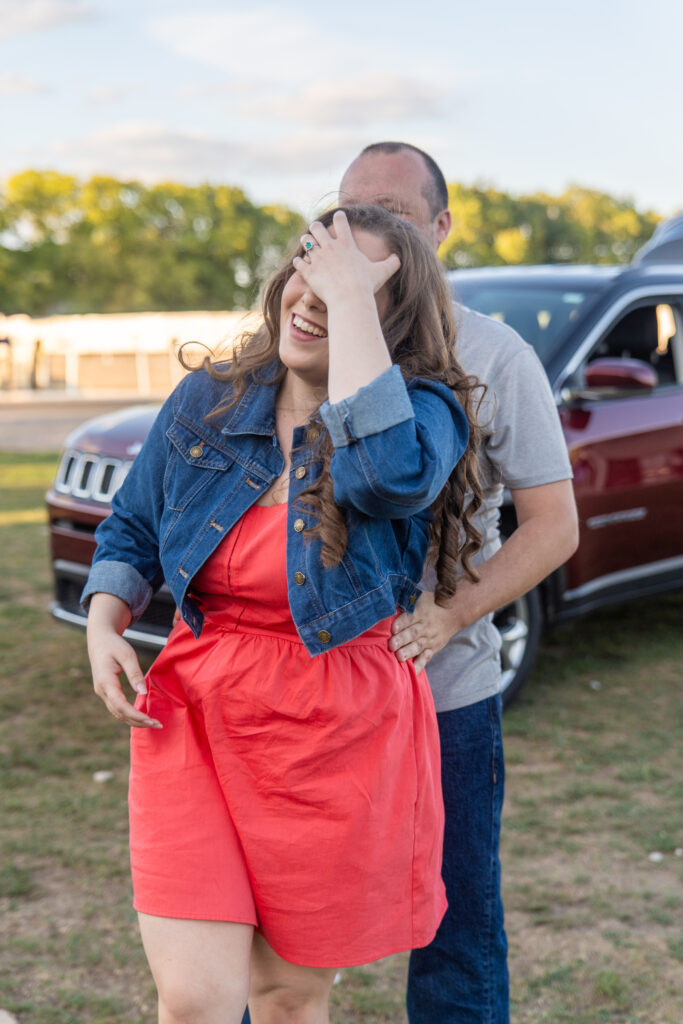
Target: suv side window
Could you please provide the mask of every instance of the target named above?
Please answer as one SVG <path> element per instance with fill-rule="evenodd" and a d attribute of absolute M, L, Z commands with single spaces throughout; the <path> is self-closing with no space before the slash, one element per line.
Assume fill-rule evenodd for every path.
<path fill-rule="evenodd" d="M 683 343 L 680 308 L 664 300 L 660 302 L 655 301 L 631 309 L 612 327 L 590 356 L 589 361 L 599 358 L 626 358 L 637 359 L 650 364 L 657 372 L 660 385 L 673 384 L 677 381 L 677 363 L 682 361 Z M 679 365 L 678 369 L 683 380 L 683 366 Z"/>

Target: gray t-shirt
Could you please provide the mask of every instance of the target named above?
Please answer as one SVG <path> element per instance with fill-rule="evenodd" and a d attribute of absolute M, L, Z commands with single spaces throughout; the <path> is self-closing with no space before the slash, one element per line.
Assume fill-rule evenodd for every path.
<path fill-rule="evenodd" d="M 455 310 L 458 329 L 456 351 L 463 368 L 486 384 L 488 389 L 479 414 L 486 436 L 479 454 L 483 502 L 473 521 L 482 534 L 482 548 L 472 560 L 474 566 L 487 560 L 500 548 L 499 513 L 505 488 L 522 489 L 570 478 L 572 473 L 567 450 L 553 397 L 546 374 L 533 349 L 511 327 L 458 305 Z M 427 671 L 437 711 L 444 711 L 466 706 L 495 694 L 500 690 L 500 637 L 490 614 L 460 632 L 430 661 Z"/>

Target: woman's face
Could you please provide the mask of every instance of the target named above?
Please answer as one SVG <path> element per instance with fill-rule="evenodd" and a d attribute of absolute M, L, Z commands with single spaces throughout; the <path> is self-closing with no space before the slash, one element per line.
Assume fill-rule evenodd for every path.
<path fill-rule="evenodd" d="M 327 307 L 311 290 L 299 273 L 295 272 L 289 279 L 282 293 L 279 352 L 281 360 L 288 369 L 314 387 L 327 387 L 328 365 Z M 372 261 L 381 261 L 391 254 L 383 238 L 363 230 L 352 228 L 353 237 L 359 249 Z M 381 323 L 389 304 L 389 286 L 387 282 L 375 295 L 379 318 Z"/>

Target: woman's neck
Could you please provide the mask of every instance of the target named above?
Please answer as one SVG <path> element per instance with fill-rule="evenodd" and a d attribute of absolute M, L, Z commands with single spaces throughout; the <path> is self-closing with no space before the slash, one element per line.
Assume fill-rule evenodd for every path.
<path fill-rule="evenodd" d="M 276 409 L 293 414 L 307 417 L 311 415 L 327 397 L 326 387 L 312 385 L 288 371 L 279 389 L 276 400 Z"/>

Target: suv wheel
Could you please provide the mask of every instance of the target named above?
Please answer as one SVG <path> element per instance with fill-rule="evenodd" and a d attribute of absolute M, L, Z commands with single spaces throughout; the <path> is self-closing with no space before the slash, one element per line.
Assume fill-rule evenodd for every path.
<path fill-rule="evenodd" d="M 504 706 L 508 706 L 520 690 L 529 673 L 534 661 L 541 633 L 542 623 L 542 612 L 538 589 L 534 589 L 498 611 L 494 617 L 494 623 L 500 632 L 502 640 L 501 657 L 502 681 L 501 693 Z"/>

